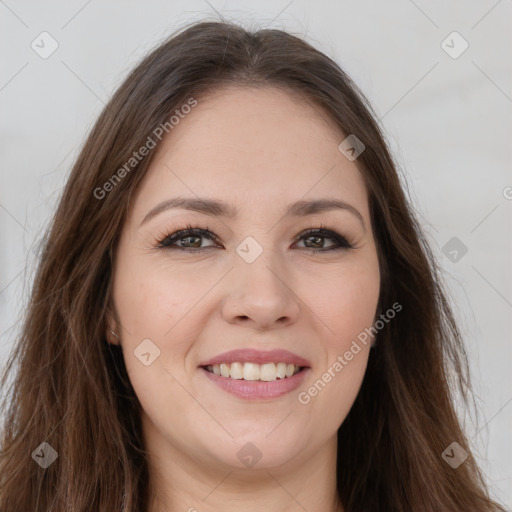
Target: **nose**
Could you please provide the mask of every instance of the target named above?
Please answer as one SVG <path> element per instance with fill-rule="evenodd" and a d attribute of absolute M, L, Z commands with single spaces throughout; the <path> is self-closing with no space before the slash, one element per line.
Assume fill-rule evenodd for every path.
<path fill-rule="evenodd" d="M 257 330 L 262 330 L 289 326 L 298 320 L 301 310 L 301 302 L 293 288 L 293 283 L 288 272 L 271 257 L 267 257 L 262 254 L 256 261 L 249 263 L 242 260 L 237 261 L 235 269 L 229 273 L 229 281 L 226 288 L 227 293 L 222 305 L 222 315 L 225 321 L 232 324 L 238 324 L 251 327 Z"/>

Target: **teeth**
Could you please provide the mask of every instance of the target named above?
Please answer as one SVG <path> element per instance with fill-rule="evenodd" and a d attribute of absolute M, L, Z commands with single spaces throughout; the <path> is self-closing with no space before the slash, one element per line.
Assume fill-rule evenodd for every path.
<path fill-rule="evenodd" d="M 243 366 L 243 379 L 246 380 L 259 380 L 260 378 L 260 365 L 252 363 L 245 363 Z"/>
<path fill-rule="evenodd" d="M 230 375 L 230 367 L 226 364 L 221 364 L 220 367 L 220 375 L 224 377 L 229 377 Z"/>
<path fill-rule="evenodd" d="M 272 381 L 276 380 L 277 376 L 277 369 L 275 364 L 273 363 L 267 363 L 269 364 L 264 364 L 260 366 L 260 380 L 265 381 Z"/>
<path fill-rule="evenodd" d="M 219 365 L 210 365 L 206 367 L 207 371 L 225 377 L 239 380 L 242 379 L 252 381 L 274 381 L 278 379 L 288 378 L 294 375 L 300 371 L 300 367 L 293 364 L 288 364 L 283 362 L 275 363 L 268 363 L 260 365 L 255 363 L 242 363 L 236 362 L 231 364 L 223 363 Z"/>
<path fill-rule="evenodd" d="M 231 366 L 230 370 L 230 374 L 229 376 L 234 379 L 242 379 L 243 377 L 243 366 L 239 363 L 232 363 Z"/>

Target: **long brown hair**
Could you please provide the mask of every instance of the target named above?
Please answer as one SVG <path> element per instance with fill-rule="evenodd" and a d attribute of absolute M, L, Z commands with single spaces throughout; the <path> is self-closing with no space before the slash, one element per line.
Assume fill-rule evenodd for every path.
<path fill-rule="evenodd" d="M 152 160 L 153 151 L 113 182 L 113 177 L 160 126 L 189 99 L 225 85 L 282 87 L 301 92 L 306 99 L 325 109 L 343 134 L 355 134 L 367 147 L 357 160 L 366 182 L 381 271 L 380 312 L 398 301 L 404 310 L 381 329 L 371 354 L 362 387 L 338 434 L 337 488 L 346 512 L 379 511 L 505 511 L 491 500 L 453 406 L 456 391 L 468 402 L 470 383 L 464 346 L 440 280 L 438 268 L 406 198 L 394 164 L 367 100 L 337 64 L 302 40 L 279 30 L 248 31 L 231 23 L 204 22 L 193 25 L 170 38 L 148 55 L 129 75 L 102 112 L 75 163 L 45 240 L 22 331 L 5 368 L 2 381 L 4 419 L 0 461 L 0 507 L 3 512 L 127 511 L 144 512 L 148 506 L 149 472 L 140 425 L 140 404 L 129 381 L 120 347 L 106 342 L 106 316 L 111 307 L 111 282 L 113 257 L 132 196 Z M 456 470 L 440 454 L 455 441 L 469 456 Z M 52 454 L 59 457 L 46 468 L 36 463 L 38 457 L 50 461 Z M 10 374 L 15 376 L 7 390 L 5 385 Z"/>

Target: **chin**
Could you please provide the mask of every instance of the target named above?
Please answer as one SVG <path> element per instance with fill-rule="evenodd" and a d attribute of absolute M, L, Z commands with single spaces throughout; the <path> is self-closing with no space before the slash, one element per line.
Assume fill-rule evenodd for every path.
<path fill-rule="evenodd" d="M 284 429 L 278 435 L 276 431 L 269 435 L 270 430 L 260 431 L 254 429 L 245 436 L 236 436 L 222 443 L 216 443 L 204 448 L 211 454 L 212 459 L 217 461 L 221 464 L 237 470 L 245 469 L 250 470 L 267 470 L 280 467 L 292 462 L 303 450 L 304 439 L 293 435 Z"/>

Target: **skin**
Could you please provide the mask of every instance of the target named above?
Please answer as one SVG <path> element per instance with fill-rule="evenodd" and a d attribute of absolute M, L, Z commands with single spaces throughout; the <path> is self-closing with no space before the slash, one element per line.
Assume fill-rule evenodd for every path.
<path fill-rule="evenodd" d="M 109 333 L 109 342 L 121 344 L 130 380 L 140 401 L 145 445 L 148 449 L 153 500 L 149 512 L 239 510 L 242 503 L 245 512 L 271 510 L 343 511 L 337 495 L 335 477 L 337 440 L 336 433 L 355 400 L 365 373 L 370 347 L 369 343 L 305 406 L 298 401 L 298 393 L 309 388 L 375 319 L 380 281 L 376 247 L 371 228 L 367 192 L 357 161 L 351 163 L 337 148 L 345 137 L 328 119 L 327 114 L 296 93 L 276 88 L 227 87 L 199 99 L 198 104 L 164 139 L 132 201 L 116 253 L 113 292 L 115 312 L 109 322 L 119 341 Z M 238 348 L 287 349 L 311 361 L 311 369 L 301 388 L 276 399 L 252 402 L 230 395 L 211 382 L 197 365 L 219 353 Z M 201 197 L 220 199 L 240 209 L 236 218 L 223 218 L 180 209 L 164 210 L 141 225 L 148 212 L 158 204 L 178 195 L 190 198 Z M 303 217 L 284 217 L 286 206 L 297 200 L 340 198 L 361 212 L 363 223 L 350 211 L 338 209 Z M 305 230 L 322 226 L 347 238 L 354 248 L 321 252 L 337 242 L 331 238 L 298 238 Z M 158 247 L 162 238 L 188 226 L 211 230 L 221 241 L 190 234 L 174 242 L 174 249 Z M 142 340 L 149 338 L 160 350 L 160 356 L 146 367 L 133 353 Z M 264 250 L 250 265 L 235 250 L 248 235 L 254 238 Z M 253 467 L 247 468 L 236 455 L 250 441 L 263 456 Z M 178 246 L 186 246 L 191 235 L 194 253 L 180 250 Z"/>

